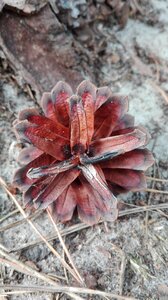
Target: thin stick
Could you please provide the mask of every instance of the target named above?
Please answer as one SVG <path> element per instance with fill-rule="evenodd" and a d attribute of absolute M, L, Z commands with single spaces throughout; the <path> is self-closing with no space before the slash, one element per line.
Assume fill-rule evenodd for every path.
<path fill-rule="evenodd" d="M 6 269 L 5 271 L 2 265 L 0 265 L 0 279 L 2 286 L 4 283 L 4 279 L 6 271 Z M 0 300 L 7 300 L 7 297 L 1 296 L 0 295 Z M 2 244 L 2 248 L 5 249 L 5 246 L 4 248 Z"/>
<path fill-rule="evenodd" d="M 67 286 L 69 284 L 69 280 L 67 272 L 67 271 L 64 267 L 64 277 L 65 275 Z M 65 260 L 65 251 L 63 249 L 63 257 Z"/>
<path fill-rule="evenodd" d="M 167 103 L 168 103 L 168 96 L 166 92 L 161 88 L 160 87 L 160 86 L 155 83 L 156 82 L 150 81 L 151 84 L 155 89 L 156 90 L 158 91 Z"/>
<path fill-rule="evenodd" d="M 159 190 L 147 188 L 148 189 L 145 189 L 146 192 L 150 192 L 157 193 L 166 194 L 167 196 L 168 192 L 168 191 Z"/>
<path fill-rule="evenodd" d="M 47 277 L 55 281 L 62 280 L 66 281 L 66 278 L 62 276 L 56 275 L 49 273 L 47 273 Z"/>
<path fill-rule="evenodd" d="M 19 211 L 20 210 L 16 209 L 14 210 L 1 218 L 0 219 L 0 223 L 1 223 L 8 218 L 19 212 Z"/>
<path fill-rule="evenodd" d="M 167 209 L 168 207 L 168 203 L 164 203 L 155 205 L 143 206 L 130 209 L 124 210 L 119 212 L 119 216 L 123 216 L 132 214 L 140 212 L 150 211 L 160 209 Z"/>
<path fill-rule="evenodd" d="M 35 218 L 42 214 L 42 211 L 38 211 L 36 212 L 33 214 L 32 214 L 28 217 L 27 216 L 25 220 L 25 218 L 9 224 L 0 228 L 0 232 L 2 232 L 9 229 L 17 226 L 22 224 L 23 223 L 27 220 L 27 218 L 34 220 Z M 19 211 L 18 209 L 17 211 Z"/>
<path fill-rule="evenodd" d="M 0 249 L 1 249 L 7 252 L 8 254 L 10 252 L 5 246 L 0 243 Z"/>
<path fill-rule="evenodd" d="M 48 208 L 47 211 L 49 218 L 51 221 L 54 227 L 56 232 L 61 244 L 63 249 L 65 252 L 70 263 L 78 277 L 80 282 L 81 282 L 83 286 L 84 282 L 77 269 L 76 266 L 75 266 L 70 254 L 63 240 L 59 230 L 56 223 L 55 223 L 51 214 Z"/>
<path fill-rule="evenodd" d="M 120 253 L 121 261 L 120 271 L 119 274 L 120 272 L 119 285 L 119 294 L 122 295 L 124 282 L 124 278 L 126 266 L 127 260 L 125 252 L 119 247 L 112 243 L 112 248 L 113 248 L 119 252 Z"/>
<path fill-rule="evenodd" d="M 146 179 L 149 180 L 160 182 L 163 182 L 168 183 L 168 179 L 164 179 L 152 177 L 146 176 Z"/>
<path fill-rule="evenodd" d="M 147 242 L 148 232 L 148 223 L 149 215 L 149 211 L 146 211 L 145 222 L 145 230 L 146 228 L 145 233 L 145 237 L 144 241 L 146 240 Z M 150 191 L 147 201 L 147 205 L 151 205 L 151 198 L 153 193 L 151 192 Z M 154 163 L 153 173 L 154 171 L 154 177 L 156 173 L 156 166 Z M 152 181 L 152 185 L 151 188 L 154 189 L 155 185 L 155 181 Z M 146 244 L 147 246 L 147 243 Z"/>
<path fill-rule="evenodd" d="M 135 298 L 124 296 L 119 295 L 107 292 L 85 288 L 74 287 L 62 286 L 58 287 L 40 286 L 20 286 L 12 285 L 14 286 L 8 285 L 3 285 L 5 286 L 0 285 L 0 288 L 12 290 L 22 291 L 21 290 L 24 292 L 26 291 L 30 293 L 31 292 L 46 292 L 55 293 L 55 292 L 59 293 L 63 292 L 64 293 L 71 292 L 85 294 L 95 295 L 99 295 L 105 297 L 114 298 L 120 300 L 135 300 Z"/>
<path fill-rule="evenodd" d="M 126 266 L 126 258 L 124 254 L 122 257 L 121 263 L 120 278 L 120 295 L 122 295 L 124 282 L 124 277 Z"/>
<path fill-rule="evenodd" d="M 73 269 L 70 268 L 70 267 L 62 258 L 58 253 L 45 238 L 36 227 L 31 221 L 32 220 L 28 219 L 24 211 L 15 198 L 8 189 L 5 182 L 0 177 L 0 183 L 3 187 L 7 193 L 11 198 L 20 211 L 24 218 L 27 218 L 27 221 L 34 230 L 40 237 L 48 247 L 55 256 L 59 259 L 62 264 L 71 274 L 76 280 L 80 283 L 80 282 L 77 275 L 76 274 Z"/>
<path fill-rule="evenodd" d="M 166 214 L 161 210 L 157 209 L 158 212 L 163 216 L 167 218 L 168 218 L 168 215 Z"/>

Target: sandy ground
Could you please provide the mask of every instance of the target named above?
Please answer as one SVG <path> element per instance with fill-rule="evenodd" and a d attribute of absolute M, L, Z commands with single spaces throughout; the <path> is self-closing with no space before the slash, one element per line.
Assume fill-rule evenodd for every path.
<path fill-rule="evenodd" d="M 114 224 L 100 224 L 69 235 L 65 238 L 65 242 L 80 273 L 85 279 L 88 286 L 92 288 L 133 297 L 137 299 L 163 300 L 168 298 L 168 270 L 167 266 L 168 258 L 167 254 L 168 248 L 168 228 L 166 211 L 159 209 L 148 213 L 138 213 L 119 218 Z M 130 112 L 135 116 L 136 124 L 142 124 L 148 128 L 151 135 L 149 147 L 154 153 L 156 160 L 155 167 L 151 168 L 148 175 L 167 179 L 168 157 L 167 145 L 168 135 L 168 98 L 167 94 L 168 90 L 168 2 L 163 0 L 152 0 L 149 8 L 148 15 L 153 22 L 149 22 L 149 18 L 136 19 L 130 18 L 125 27 L 120 31 L 116 25 L 112 29 L 108 26 L 99 28 L 107 39 L 106 56 L 99 69 L 99 75 L 95 84 L 107 84 L 111 87 L 112 91 L 129 96 L 130 102 Z M 37 241 L 38 237 L 26 222 L 8 229 L 5 227 L 23 218 L 18 212 L 11 216 L 5 217 L 16 208 L 3 189 L 0 192 L 1 210 L 1 242 L 9 251 L 13 252 L 14 257 L 29 264 L 40 272 L 65 276 L 62 266 L 45 245 L 41 243 L 32 247 L 26 247 L 29 243 Z M 28 107 L 36 106 L 37 102 L 32 99 L 13 81 L 3 77 L 0 87 L 0 123 L 1 129 L 0 141 L 1 163 L 0 173 L 4 180 L 10 185 L 14 171 L 18 167 L 17 156 L 21 147 L 17 142 L 12 129 L 12 123 L 21 109 Z M 25 275 L 9 267 L 1 265 L 1 283 L 14 285 L 21 284 L 26 286 L 43 283 L 31 276 Z M 144 192 L 131 194 L 119 198 L 133 205 L 154 205 L 166 203 L 168 195 Z M 34 220 L 43 235 L 47 236 L 53 233 L 54 229 L 46 214 L 44 213 Z M 12 300 L 19 299 L 57 299 L 55 295 L 47 294 L 32 293 L 34 294 L 12 295 L 7 298 Z M 166 191 L 166 183 L 152 183 L 149 179 L 147 187 Z M 52 240 L 52 244 L 62 256 L 62 250 L 57 240 Z M 99 299 L 98 296 L 82 296 L 87 299 Z M 76 284 L 69 275 L 69 285 L 76 285 Z M 60 225 L 61 229 L 69 227 L 72 223 Z M 21 195 L 17 190 L 17 198 L 22 204 Z M 89 74 L 84 73 L 82 78 L 89 78 Z M 65 294 L 61 299 L 70 299 Z"/>

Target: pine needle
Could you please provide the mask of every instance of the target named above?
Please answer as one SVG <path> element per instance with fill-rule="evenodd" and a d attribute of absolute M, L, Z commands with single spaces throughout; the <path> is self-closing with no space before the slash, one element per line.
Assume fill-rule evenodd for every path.
<path fill-rule="evenodd" d="M 47 286 L 26 286 L 16 285 L 18 286 L 4 285 L 5 286 L 0 285 L 0 289 L 5 289 L 12 290 L 20 292 L 22 291 L 23 293 L 28 292 L 28 293 L 37 292 L 62 293 L 72 293 L 92 295 L 98 295 L 102 297 L 109 297 L 110 299 L 125 300 L 135 300 L 135 298 L 124 296 L 119 295 L 108 292 L 101 291 L 97 290 L 93 290 L 88 288 L 70 287 L 66 286 L 53 287 Z M 7 293 L 5 294 L 3 292 L 3 295 L 8 295 Z"/>
<path fill-rule="evenodd" d="M 37 228 L 32 222 L 30 219 L 28 219 L 24 211 L 20 205 L 17 200 L 12 194 L 9 190 L 6 184 L 3 180 L 4 179 L 0 178 L 0 183 L 15 204 L 19 210 L 20 212 L 30 225 L 33 229 L 39 236 L 48 247 L 51 251 L 59 260 L 62 264 L 71 274 L 76 280 L 80 283 L 80 282 L 77 275 L 76 274 L 73 269 L 71 269 L 69 265 L 65 262 L 59 254 L 46 239 L 40 232 Z"/>
<path fill-rule="evenodd" d="M 77 275 L 82 285 L 84 285 L 84 282 L 77 269 L 76 266 L 75 266 L 70 254 L 63 240 L 59 230 L 56 223 L 55 223 L 51 214 L 48 208 L 47 211 L 49 218 L 52 223 L 54 227 L 58 237 L 63 249 L 65 252 L 69 261 L 70 262 L 72 267 L 73 267 L 74 271 Z"/>

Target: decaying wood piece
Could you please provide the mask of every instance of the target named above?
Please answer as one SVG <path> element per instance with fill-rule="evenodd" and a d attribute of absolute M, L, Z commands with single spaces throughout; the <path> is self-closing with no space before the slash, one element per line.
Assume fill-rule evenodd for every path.
<path fill-rule="evenodd" d="M 73 38 L 71 34 L 65 31 L 48 5 L 39 10 L 38 14 L 32 15 L 19 15 L 14 12 L 5 10 L 3 12 L 0 19 L 0 45 L 12 67 L 16 70 L 20 77 L 24 79 L 26 83 L 30 84 L 31 88 L 35 91 L 38 97 L 43 91 L 50 90 L 53 85 L 59 80 L 65 80 L 71 83 L 72 86 L 76 86 L 80 82 L 82 78 L 80 64 L 80 55 L 75 52 L 73 45 Z"/>

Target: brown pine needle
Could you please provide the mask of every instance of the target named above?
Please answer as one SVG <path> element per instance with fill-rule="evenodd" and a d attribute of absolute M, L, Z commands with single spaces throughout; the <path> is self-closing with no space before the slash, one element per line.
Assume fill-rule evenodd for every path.
<path fill-rule="evenodd" d="M 75 266 L 70 254 L 63 240 L 59 230 L 56 223 L 55 223 L 53 218 L 48 208 L 47 211 L 49 218 L 51 221 L 54 227 L 59 239 L 60 243 L 62 246 L 62 247 L 66 254 L 68 259 L 69 259 L 69 263 L 70 261 L 72 268 L 73 266 L 74 271 L 77 275 L 82 285 L 84 285 L 84 282 L 77 269 L 76 266 Z"/>
<path fill-rule="evenodd" d="M 150 180 L 160 182 L 162 182 L 165 183 L 163 182 L 168 183 L 168 179 L 164 179 L 152 177 L 146 176 L 147 180 Z"/>
<path fill-rule="evenodd" d="M 42 214 L 42 211 L 38 211 L 25 218 L 11 223 L 1 227 L 0 230 L 0 232 L 2 232 L 6 230 L 17 226 L 20 225 L 25 222 L 27 218 L 34 220 L 36 218 Z M 19 211 L 18 209 L 17 211 Z M 1 223 L 1 219 L 0 221 Z M 3 223 L 3 220 L 2 221 Z"/>
<path fill-rule="evenodd" d="M 120 300 L 134 300 L 136 299 L 132 298 L 102 291 L 89 289 L 87 288 L 74 287 L 62 286 L 46 276 L 46 275 L 42 273 L 37 271 L 24 263 L 16 259 L 12 256 L 4 251 L 0 249 L 0 254 L 3 258 L 0 258 L 0 262 L 1 262 L 12 267 L 16 270 L 25 274 L 28 275 L 35 277 L 49 284 L 50 285 L 44 286 L 24 286 L 16 285 L 18 286 L 6 285 L 0 285 L 0 289 L 4 290 L 6 289 L 21 293 L 22 290 L 23 294 L 25 292 L 29 293 L 36 292 L 65 293 L 67 294 L 76 300 L 85 300 L 79 296 L 74 294 L 83 294 L 98 295 L 103 297 L 107 297 L 114 298 Z M 2 291 L 1 295 L 7 295 L 8 291 L 7 293 L 3 292 Z M 53 286 L 48 286 L 51 285 Z"/>
<path fill-rule="evenodd" d="M 20 210 L 16 209 L 14 210 L 11 212 L 10 212 L 6 215 L 1 218 L 0 219 L 0 223 L 7 219 L 8 218 L 14 215 L 15 213 L 16 215 L 19 211 Z"/>
<path fill-rule="evenodd" d="M 46 239 L 40 232 L 32 222 L 30 219 L 28 219 L 24 211 L 16 199 L 8 189 L 7 185 L 6 184 L 2 178 L 0 178 L 0 183 L 7 193 L 11 198 L 25 219 L 26 217 L 27 219 L 27 221 L 34 230 L 40 237 L 43 241 L 48 247 L 51 251 L 59 260 L 62 264 L 71 274 L 76 280 L 80 283 L 80 282 L 77 275 L 76 274 L 73 269 L 70 268 L 70 267 L 62 258 L 58 253 Z"/>
<path fill-rule="evenodd" d="M 154 189 L 150 188 L 152 189 L 148 188 L 144 190 L 147 192 L 157 193 L 166 194 L 168 195 L 168 191 L 166 191 Z"/>
<path fill-rule="evenodd" d="M 145 237 L 144 241 L 147 243 L 145 243 L 147 246 L 148 231 L 148 225 L 149 215 L 149 211 L 146 211 L 145 220 Z M 147 205 L 151 205 L 151 201 L 152 193 L 149 193 L 149 195 L 147 201 Z M 152 187 L 152 190 L 155 186 L 155 181 L 152 181 L 151 189 Z M 156 165 L 154 165 L 154 170 L 153 168 L 154 173 L 154 177 L 156 173 Z"/>
<path fill-rule="evenodd" d="M 48 284 L 52 285 L 56 288 L 60 288 L 59 287 L 58 283 L 57 283 L 41 272 L 39 272 L 22 262 L 16 259 L 12 256 L 8 254 L 4 251 L 0 249 L 0 254 L 2 257 L 2 258 L 0 257 L 0 262 L 10 266 L 14 268 L 16 270 L 27 275 L 38 278 L 38 279 L 42 280 Z M 76 300 L 82 300 L 84 299 L 80 297 L 80 298 L 76 295 L 70 292 L 64 292 L 66 293 L 71 297 Z M 3 284 L 0 288 L 5 289 Z"/>
<path fill-rule="evenodd" d="M 67 285 L 69 285 L 69 280 L 67 272 L 67 271 L 64 267 L 64 276 L 66 280 Z M 65 251 L 63 249 L 63 257 L 65 260 Z"/>
<path fill-rule="evenodd" d="M 155 89 L 156 90 L 159 92 L 166 102 L 167 104 L 168 102 L 168 96 L 166 92 L 158 85 L 153 81 L 150 81 L 151 84 Z"/>
<path fill-rule="evenodd" d="M 55 287 L 45 286 L 30 286 L 12 285 L 14 286 L 8 285 L 0 285 L 0 289 L 5 289 L 12 290 L 25 293 L 25 292 L 30 293 L 35 292 L 39 292 L 62 293 L 66 293 L 70 292 L 90 295 L 98 295 L 104 297 L 109 297 L 110 299 L 127 300 L 135 300 L 135 298 L 124 296 L 119 295 L 108 292 L 101 291 L 97 290 L 93 290 L 88 288 L 70 287 L 66 286 Z M 7 295 L 8 291 L 6 294 L 4 292 L 3 295 Z"/>
<path fill-rule="evenodd" d="M 157 211 L 160 209 L 167 209 L 168 207 L 168 203 L 163 203 L 159 204 L 146 206 L 138 206 L 134 208 L 128 209 L 122 210 L 124 211 L 119 211 L 119 217 L 139 213 L 143 213 L 147 211 Z M 62 230 L 61 229 L 61 234 L 62 236 L 66 236 L 70 234 L 90 227 L 90 225 L 83 223 L 79 223 L 74 225 L 73 225 Z M 21 247 L 12 249 L 10 252 L 16 252 L 18 251 L 28 249 L 26 248 L 34 247 L 34 246 L 43 242 L 41 239 L 36 239 L 38 240 L 28 243 L 25 244 Z M 58 238 L 57 234 L 53 233 L 48 236 L 45 238 L 49 241 L 53 240 Z M 99 224 L 103 222 L 105 221 L 100 221 Z"/>

